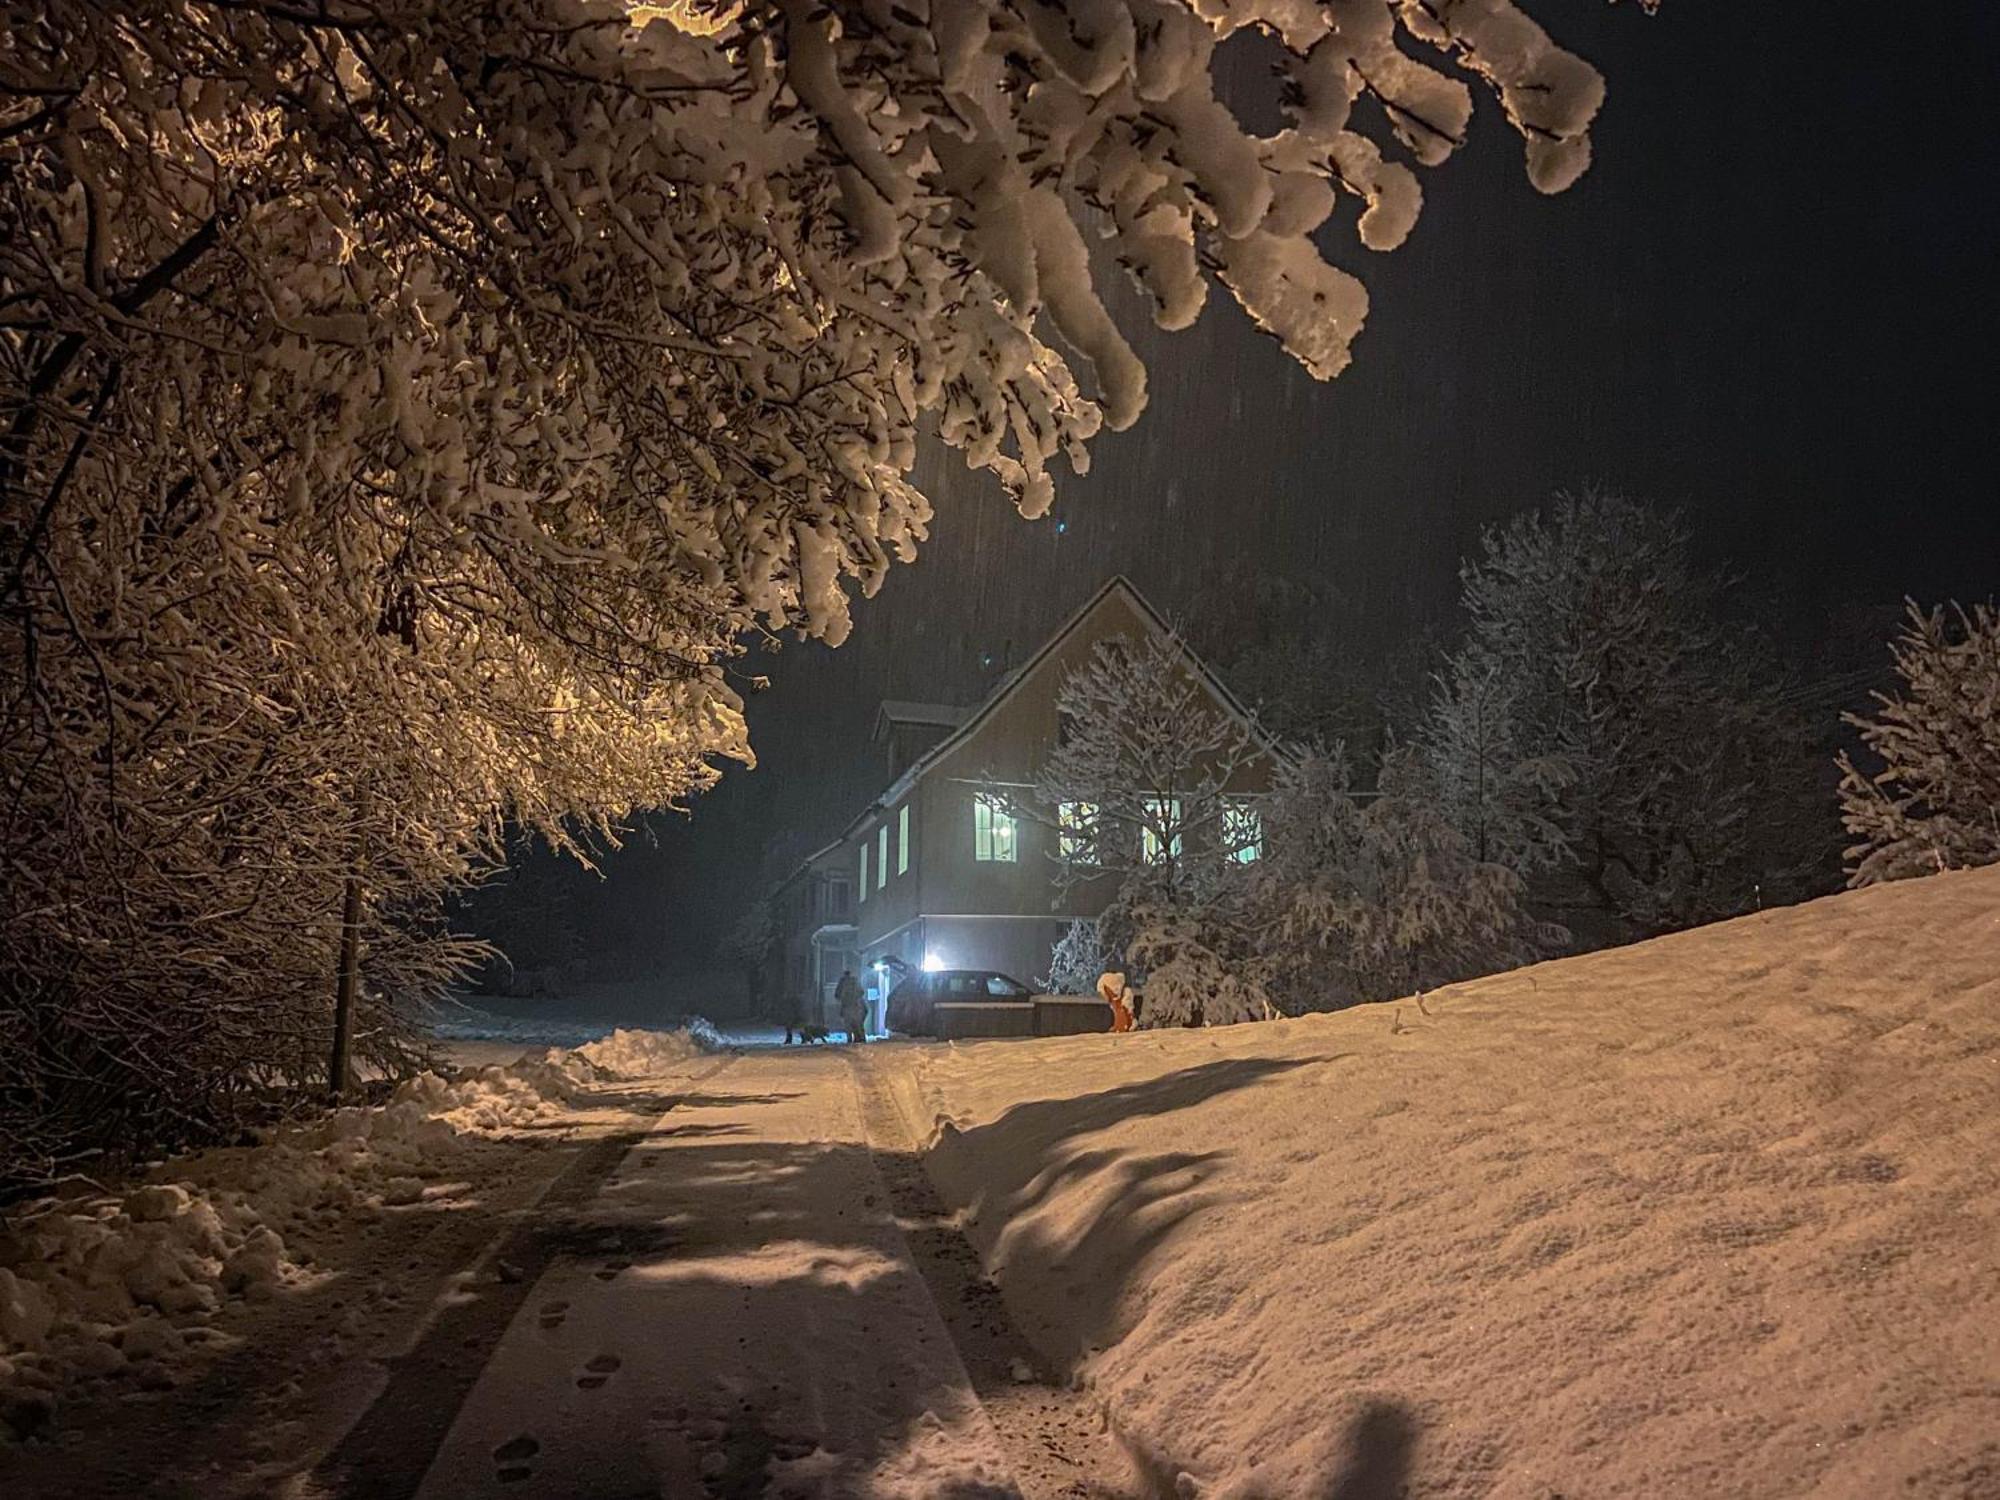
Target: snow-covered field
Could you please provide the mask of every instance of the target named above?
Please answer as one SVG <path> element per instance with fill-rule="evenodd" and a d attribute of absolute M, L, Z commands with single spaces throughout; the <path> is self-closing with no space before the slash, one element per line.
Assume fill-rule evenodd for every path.
<path fill-rule="evenodd" d="M 446 1209 L 483 1143 L 519 1132 L 578 1124 L 576 1105 L 594 1083 L 667 1074 L 717 1045 L 714 1030 L 699 1022 L 673 1033 L 618 1030 L 573 1050 L 550 1050 L 445 1078 L 428 1072 L 401 1085 L 387 1105 L 343 1108 L 304 1125 L 281 1128 L 254 1146 L 212 1150 L 176 1160 L 121 1190 L 18 1205 L 0 1219 L 0 1418 L 0 1428 L 34 1426 L 65 1390 L 81 1380 L 129 1380 L 145 1388 L 171 1386 L 179 1368 L 231 1342 L 212 1318 L 230 1300 L 262 1301 L 325 1279 L 324 1241 L 389 1212 L 431 1206 Z"/>
<path fill-rule="evenodd" d="M 910 1049 L 903 1105 L 935 1132 L 932 1176 L 969 1219 L 1023 1333 L 1093 1383 L 1123 1435 L 1185 1496 L 1822 1497 L 1991 1500 L 2000 1493 L 2000 867 L 1888 886 L 1330 1016 L 1218 1030 Z"/>

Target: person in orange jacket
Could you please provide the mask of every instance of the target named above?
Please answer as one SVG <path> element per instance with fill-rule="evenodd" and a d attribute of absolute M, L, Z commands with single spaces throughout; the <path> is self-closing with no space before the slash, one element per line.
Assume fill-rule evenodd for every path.
<path fill-rule="evenodd" d="M 1101 975 L 1097 985 L 1097 993 L 1110 1007 L 1112 1014 L 1111 1030 L 1115 1033 L 1128 1032 L 1135 1028 L 1135 1015 L 1129 1004 L 1130 994 L 1125 975 L 1121 972 L 1106 972 Z"/>

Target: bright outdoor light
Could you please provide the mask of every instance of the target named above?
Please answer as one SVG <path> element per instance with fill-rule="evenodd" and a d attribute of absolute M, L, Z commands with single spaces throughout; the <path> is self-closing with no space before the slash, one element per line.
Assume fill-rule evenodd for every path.
<path fill-rule="evenodd" d="M 923 968 L 925 972 L 938 972 L 945 967 L 944 963 L 936 954 L 926 953 L 923 962 Z"/>

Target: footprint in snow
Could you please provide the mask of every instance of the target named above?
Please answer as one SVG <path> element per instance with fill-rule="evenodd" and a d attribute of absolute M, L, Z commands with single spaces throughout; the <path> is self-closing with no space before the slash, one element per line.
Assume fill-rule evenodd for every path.
<path fill-rule="evenodd" d="M 622 1270 L 629 1269 L 631 1262 L 623 1260 L 613 1260 L 607 1262 L 594 1273 L 595 1278 L 601 1281 L 608 1282 L 613 1280 Z"/>
<path fill-rule="evenodd" d="M 588 1361 L 584 1368 L 586 1372 L 577 1378 L 576 1385 L 582 1390 L 595 1390 L 601 1388 L 621 1366 L 622 1362 L 618 1356 L 607 1354 L 600 1354 Z"/>
<path fill-rule="evenodd" d="M 539 1314 L 539 1325 L 543 1330 L 552 1331 L 559 1328 L 566 1319 L 569 1303 L 564 1300 L 552 1300 L 542 1305 Z"/>
<path fill-rule="evenodd" d="M 534 1471 L 530 1462 L 540 1451 L 539 1441 L 531 1435 L 521 1434 L 495 1447 L 492 1455 L 496 1465 L 496 1479 L 503 1484 L 519 1482 L 531 1478 Z"/>

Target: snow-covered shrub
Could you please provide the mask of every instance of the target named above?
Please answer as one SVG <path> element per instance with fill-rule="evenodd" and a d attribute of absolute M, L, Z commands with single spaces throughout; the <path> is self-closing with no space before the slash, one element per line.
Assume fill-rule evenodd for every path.
<path fill-rule="evenodd" d="M 1358 793 L 1341 753 L 1301 752 L 1277 762 L 1273 792 L 1265 802 L 1263 857 L 1251 864 L 1223 867 L 1196 899 L 1137 904 L 1129 948 L 1130 963 L 1142 976 L 1140 1022 L 1148 1027 L 1219 1024 L 1385 999 L 1512 966 L 1552 951 L 1564 933 L 1528 915 L 1521 878 L 1500 864 L 1478 859 L 1441 809 L 1419 756 L 1400 748 L 1385 756 L 1375 789 Z"/>
<path fill-rule="evenodd" d="M 1072 921 L 1062 937 L 1053 945 L 1047 982 L 1048 993 L 1061 995 L 1086 995 L 1094 993 L 1097 980 L 1109 968 L 1097 921 L 1078 917 Z"/>
<path fill-rule="evenodd" d="M 1843 823 L 1856 842 L 1847 850 L 1852 886 L 2000 862 L 2000 611 L 1991 604 L 1924 611 L 1911 603 L 1907 629 L 1892 648 L 1904 692 L 1880 696 L 1873 717 L 1848 716 L 1882 767 L 1872 773 L 1861 771 L 1845 753 L 1840 758 Z"/>
<path fill-rule="evenodd" d="M 1145 1028 L 1192 1027 L 1274 1019 L 1280 1012 L 1262 978 L 1269 966 L 1228 918 L 1236 913 L 1213 897 L 1196 909 L 1151 908 L 1142 913 L 1130 949 L 1133 961 L 1144 973 L 1136 1019 Z"/>
<path fill-rule="evenodd" d="M 1322 1009 L 1394 996 L 1509 967 L 1547 952 L 1563 934 L 1533 920 L 1525 910 L 1522 879 L 1503 865 L 1478 858 L 1443 810 L 1420 757 L 1404 748 L 1385 756 L 1372 795 L 1357 795 L 1343 755 L 1310 754 L 1283 766 L 1269 806 L 1267 854 L 1252 873 L 1249 903 L 1266 985 L 1287 1010 Z"/>

